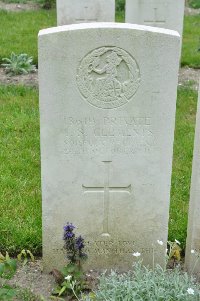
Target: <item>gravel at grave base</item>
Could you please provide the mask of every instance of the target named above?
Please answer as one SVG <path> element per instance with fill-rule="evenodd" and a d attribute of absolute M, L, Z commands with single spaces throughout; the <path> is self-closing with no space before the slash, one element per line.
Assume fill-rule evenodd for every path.
<path fill-rule="evenodd" d="M 19 12 L 21 11 L 34 10 L 38 10 L 41 6 L 39 4 L 30 2 L 28 3 L 7 3 L 0 1 L 0 9 L 10 11 L 16 11 L 14 12 L 19 11 Z"/>
<path fill-rule="evenodd" d="M 17 85 L 19 84 L 34 87 L 38 87 L 38 71 L 25 75 L 10 76 L 6 74 L 4 69 L 0 67 L 0 85 Z M 199 85 L 200 73 L 200 69 L 195 69 L 187 67 L 184 67 L 179 70 L 179 86 L 188 86 L 196 90 L 198 90 Z"/>
<path fill-rule="evenodd" d="M 9 282 L 10 285 L 19 287 L 23 289 L 29 289 L 34 295 L 39 296 L 43 296 L 46 301 L 52 301 L 52 299 L 50 298 L 52 291 L 56 286 L 55 278 L 51 274 L 47 274 L 43 273 L 42 259 L 39 258 L 33 262 L 29 262 L 23 266 L 22 264 L 18 265 L 17 271 L 13 278 Z M 90 287 L 93 291 L 97 287 L 98 283 L 98 278 L 102 272 L 94 270 L 92 270 L 86 273 L 86 280 L 90 283 Z M 76 298 L 66 297 L 62 298 L 67 301 L 73 301 L 77 300 Z M 16 301 L 21 301 L 20 299 Z"/>
<path fill-rule="evenodd" d="M 192 88 L 197 91 L 198 91 L 199 86 L 200 74 L 200 69 L 195 69 L 187 67 L 182 67 L 184 68 L 180 68 L 179 73 L 179 86 L 188 86 Z"/>
<path fill-rule="evenodd" d="M 200 9 L 196 9 L 192 8 L 186 6 L 185 8 L 184 15 L 188 16 L 189 15 L 200 15 Z"/>
<path fill-rule="evenodd" d="M 43 296 L 45 301 L 52 301 L 51 296 L 52 291 L 56 285 L 55 280 L 52 275 L 43 273 L 42 260 L 43 259 L 39 258 L 33 262 L 29 262 L 25 265 L 20 264 L 14 277 L 9 282 L 10 285 L 20 287 L 18 288 L 27 289 L 32 292 L 36 296 Z M 93 292 L 98 286 L 98 280 L 103 271 L 91 270 L 86 273 L 86 280 L 90 283 L 90 287 Z M 178 263 L 173 260 L 168 263 L 168 269 L 173 269 Z M 72 297 L 63 297 L 62 295 L 63 300 L 68 301 L 77 301 L 77 299 Z M 184 263 L 185 262 L 179 262 L 179 263 L 183 269 Z M 16 301 L 22 301 L 17 299 Z"/>
<path fill-rule="evenodd" d="M 28 289 L 34 294 L 38 296 L 42 295 L 45 299 L 46 300 L 51 300 L 50 297 L 52 290 L 55 286 L 55 282 L 53 276 L 49 274 L 46 274 L 42 272 L 42 261 L 43 260 L 39 259 L 34 262 L 30 262 L 25 265 L 20 265 L 18 268 L 16 273 L 13 278 L 9 281 L 10 285 L 12 285 L 26 289 Z"/>

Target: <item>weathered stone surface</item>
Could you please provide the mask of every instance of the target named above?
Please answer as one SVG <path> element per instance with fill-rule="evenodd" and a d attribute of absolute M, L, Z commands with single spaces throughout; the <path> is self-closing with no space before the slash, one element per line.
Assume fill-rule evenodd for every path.
<path fill-rule="evenodd" d="M 196 274 L 197 274 L 200 279 L 200 261 L 198 260 L 196 265 L 197 255 L 200 255 L 200 86 L 199 89 L 199 97 L 197 110 L 196 123 L 195 138 L 193 156 L 192 176 L 191 180 L 190 201 L 189 209 L 188 228 L 187 234 L 186 251 L 186 259 L 185 261 L 187 270 Z M 195 253 L 191 252 L 192 249 Z"/>
<path fill-rule="evenodd" d="M 168 218 L 175 116 L 178 69 L 178 53 L 180 38 L 176 32 L 168 30 L 128 24 L 102 23 L 92 23 L 59 27 L 43 30 L 39 34 L 39 69 L 41 133 L 42 194 L 43 202 L 43 256 L 46 270 L 64 265 L 63 243 L 62 239 L 63 227 L 68 221 L 74 223 L 85 239 L 89 257 L 85 268 L 116 268 L 127 269 L 131 267 L 134 260 L 132 253 L 137 251 L 142 253 L 144 263 L 152 264 L 152 247 L 156 249 L 155 261 L 164 265 L 165 252 L 168 230 Z M 157 239 L 165 241 L 163 246 L 157 245 Z"/>
<path fill-rule="evenodd" d="M 115 22 L 115 0 L 72 0 L 74 1 L 68 0 L 57 0 L 57 24 L 62 25 L 79 23 L 98 22 Z"/>
<path fill-rule="evenodd" d="M 155 26 L 178 31 L 181 37 L 182 36 L 183 26 L 184 10 L 185 0 L 126 0 L 126 23 L 132 23 L 150 26 Z"/>

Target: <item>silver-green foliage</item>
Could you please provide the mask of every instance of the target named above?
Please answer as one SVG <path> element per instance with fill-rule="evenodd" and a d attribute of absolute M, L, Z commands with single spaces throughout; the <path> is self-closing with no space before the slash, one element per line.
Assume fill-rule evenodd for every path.
<path fill-rule="evenodd" d="M 26 54 L 20 54 L 18 55 L 12 52 L 10 58 L 5 58 L 1 59 L 6 63 L 2 64 L 3 67 L 5 67 L 6 73 L 7 73 L 11 75 L 27 74 L 31 72 L 34 72 L 36 69 L 35 65 L 31 64 L 33 63 L 33 57 L 30 57 Z"/>
<path fill-rule="evenodd" d="M 154 271 L 142 266 L 142 263 L 135 263 L 132 271 L 124 274 L 120 274 L 113 272 L 108 276 L 101 276 L 98 290 L 95 293 L 95 299 L 88 297 L 84 300 L 91 301 L 93 300 L 98 301 L 180 301 L 196 301 L 200 300 L 200 285 L 195 284 L 194 280 L 185 273 L 182 272 L 177 268 L 173 270 L 163 270 L 161 267 L 157 266 Z"/>

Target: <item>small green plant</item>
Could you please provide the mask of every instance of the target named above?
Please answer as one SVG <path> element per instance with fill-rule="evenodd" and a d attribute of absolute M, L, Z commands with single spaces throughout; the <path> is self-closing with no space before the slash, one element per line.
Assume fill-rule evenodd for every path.
<path fill-rule="evenodd" d="M 73 292 L 73 295 L 77 297 L 85 287 L 85 285 L 84 274 L 82 270 L 80 270 L 80 267 L 72 263 L 69 263 L 68 265 L 61 270 L 62 280 L 59 286 L 56 287 L 56 289 L 54 289 L 53 294 L 58 295 L 59 297 L 66 294 L 71 295 Z"/>
<path fill-rule="evenodd" d="M 35 65 L 31 64 L 33 63 L 33 57 L 30 57 L 26 54 L 20 54 L 18 55 L 13 52 L 12 51 L 10 58 L 5 58 L 1 59 L 6 63 L 2 64 L 3 67 L 5 67 L 5 71 L 10 75 L 28 74 L 29 73 L 36 71 L 36 69 Z"/>
<path fill-rule="evenodd" d="M 16 290 L 7 284 L 6 281 L 7 280 L 12 278 L 16 271 L 17 265 L 16 260 L 10 258 L 9 253 L 8 255 L 7 251 L 5 257 L 4 255 L 0 253 L 0 278 L 2 278 L 0 289 L 0 299 L 1 301 L 5 301 L 12 300 L 13 298 L 16 294 Z"/>
<path fill-rule="evenodd" d="M 0 253 L 0 277 L 6 279 L 11 279 L 15 273 L 16 272 L 17 264 L 16 260 L 11 258 L 10 257 L 7 251 L 5 257 L 4 255 Z"/>
<path fill-rule="evenodd" d="M 2 285 L 0 288 L 0 300 L 3 301 L 13 300 L 13 299 L 16 294 L 16 289 L 14 289 L 8 285 Z"/>
<path fill-rule="evenodd" d="M 43 6 L 41 6 L 45 9 L 50 9 L 54 7 L 55 7 L 55 5 L 56 1 L 54 0 L 44 0 L 43 2 Z"/>
<path fill-rule="evenodd" d="M 86 295 L 82 295 L 82 297 L 81 301 L 95 301 L 96 300 L 96 296 L 95 292 L 90 292 L 90 293 Z"/>
<path fill-rule="evenodd" d="M 63 238 L 65 243 L 64 247 L 67 253 L 67 258 L 69 262 L 67 266 L 63 268 L 60 272 L 54 269 L 54 274 L 58 274 L 57 278 L 60 285 L 56 287 L 53 293 L 59 297 L 65 294 L 69 295 L 73 294 L 77 299 L 81 292 L 83 290 L 86 288 L 86 284 L 84 274 L 82 268 L 82 262 L 87 259 L 87 255 L 83 251 L 84 247 L 84 239 L 80 236 L 76 237 L 74 231 L 76 227 L 72 223 L 68 223 L 64 228 L 64 234 Z"/>
<path fill-rule="evenodd" d="M 189 6 L 195 9 L 196 9 L 200 8 L 200 0 L 189 0 Z"/>
<path fill-rule="evenodd" d="M 17 267 L 17 260 L 10 258 L 10 257 L 7 251 L 5 256 L 0 253 L 0 278 L 1 282 L 0 289 L 0 301 L 10 301 L 14 300 L 27 301 L 45 301 L 45 299 L 41 296 L 39 297 L 34 295 L 29 289 L 15 288 L 14 288 L 7 284 L 7 280 L 11 279 L 14 275 L 16 271 Z M 23 265 L 25 265 L 26 264 L 28 260 L 28 256 L 30 256 L 31 260 L 34 261 L 34 257 L 30 251 L 25 249 L 21 251 L 21 252 L 18 256 L 18 260 L 21 261 L 23 260 Z"/>
<path fill-rule="evenodd" d="M 172 259 L 173 259 L 174 263 L 178 261 L 178 263 L 181 259 L 181 250 L 182 250 L 180 246 L 180 242 L 179 241 L 175 239 L 175 241 L 174 242 L 168 241 L 169 251 L 168 249 L 167 255 L 167 259 L 168 261 Z"/>
<path fill-rule="evenodd" d="M 48 301 L 44 299 L 45 298 L 41 296 L 37 296 L 32 293 L 29 289 L 17 288 L 16 291 L 17 289 L 16 297 L 14 297 L 18 300 L 23 301 Z"/>
<path fill-rule="evenodd" d="M 29 259 L 29 257 L 32 262 L 36 261 L 35 260 L 34 256 L 33 255 L 30 250 L 25 250 L 24 248 L 17 256 L 18 261 L 22 262 L 24 266 L 25 265 L 26 265 Z"/>

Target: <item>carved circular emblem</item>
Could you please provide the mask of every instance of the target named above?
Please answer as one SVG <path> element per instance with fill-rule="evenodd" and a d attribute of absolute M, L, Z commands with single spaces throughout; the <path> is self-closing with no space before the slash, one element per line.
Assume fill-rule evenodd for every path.
<path fill-rule="evenodd" d="M 102 47 L 94 50 L 86 55 L 82 60 L 78 68 L 77 77 L 77 81 L 78 87 L 83 97 L 91 104 L 99 108 L 106 109 L 111 109 L 119 107 L 127 103 L 136 92 L 140 83 L 140 71 L 136 61 L 129 53 L 122 49 L 117 47 Z"/>

